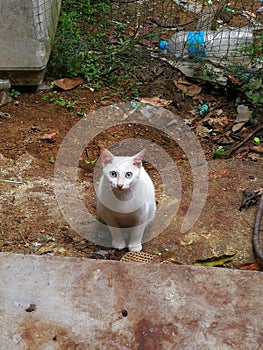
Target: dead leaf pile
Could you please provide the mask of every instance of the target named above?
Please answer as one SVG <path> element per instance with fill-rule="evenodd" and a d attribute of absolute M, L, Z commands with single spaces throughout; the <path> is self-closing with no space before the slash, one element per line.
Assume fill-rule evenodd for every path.
<path fill-rule="evenodd" d="M 229 121 L 226 115 L 223 114 L 222 116 L 218 117 L 213 117 L 215 118 L 209 117 L 205 117 L 203 120 L 203 124 L 208 126 L 213 129 L 214 132 L 223 132 L 224 128 L 229 124 Z"/>

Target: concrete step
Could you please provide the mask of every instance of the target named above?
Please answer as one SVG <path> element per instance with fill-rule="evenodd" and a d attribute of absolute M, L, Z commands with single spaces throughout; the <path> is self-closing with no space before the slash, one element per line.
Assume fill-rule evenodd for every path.
<path fill-rule="evenodd" d="M 0 253 L 0 348 L 7 350 L 37 349 L 42 350 L 60 349 L 121 350 L 140 350 L 213 349 L 228 350 L 237 349 L 242 350 L 263 349 L 263 301 L 262 297 L 263 277 L 261 272 L 244 271 L 216 268 L 211 268 L 182 265 L 107 261 L 78 258 L 24 255 L 6 253 Z"/>

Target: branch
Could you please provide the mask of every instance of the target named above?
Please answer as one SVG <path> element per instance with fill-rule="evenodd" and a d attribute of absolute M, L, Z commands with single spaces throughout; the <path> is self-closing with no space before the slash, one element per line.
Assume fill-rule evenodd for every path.
<path fill-rule="evenodd" d="M 259 126 L 255 129 L 242 141 L 231 149 L 225 152 L 225 157 L 229 157 L 238 149 L 245 143 L 255 134 L 262 129 L 263 129 L 263 124 Z"/>
<path fill-rule="evenodd" d="M 262 192 L 258 209 L 256 215 L 254 227 L 253 235 L 252 239 L 255 253 L 258 258 L 262 261 L 263 261 L 263 252 L 260 246 L 259 240 L 259 236 L 262 218 L 263 216 L 263 194 Z"/>

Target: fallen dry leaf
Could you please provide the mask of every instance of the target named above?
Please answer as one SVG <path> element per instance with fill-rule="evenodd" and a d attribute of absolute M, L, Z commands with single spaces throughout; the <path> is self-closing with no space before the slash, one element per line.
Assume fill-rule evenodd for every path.
<path fill-rule="evenodd" d="M 263 271 L 263 263 L 259 262 L 255 262 L 251 263 L 243 264 L 235 266 L 237 268 L 241 270 L 246 270 L 259 271 Z"/>
<path fill-rule="evenodd" d="M 253 18 L 256 18 L 256 14 L 252 12 L 243 10 L 242 13 L 244 15 L 246 15 Z"/>
<path fill-rule="evenodd" d="M 242 130 L 242 127 L 247 123 L 245 122 L 238 122 L 240 123 L 236 123 L 232 126 L 232 130 L 234 133 L 240 130 L 241 128 Z"/>
<path fill-rule="evenodd" d="M 158 97 L 154 97 L 152 98 L 138 98 L 137 100 L 138 102 L 147 103 L 157 107 L 162 107 L 167 106 L 173 102 L 174 101 L 170 100 L 162 99 Z"/>
<path fill-rule="evenodd" d="M 222 168 L 219 172 L 213 173 L 210 175 L 209 174 L 209 179 L 214 180 L 219 178 L 223 178 L 228 177 L 230 173 L 229 169 L 225 168 Z"/>
<path fill-rule="evenodd" d="M 236 85 L 241 85 L 242 83 L 239 79 L 229 74 L 227 75 L 226 75 L 230 82 Z"/>
<path fill-rule="evenodd" d="M 6 91 L 2 90 L 4 91 L 1 91 L 0 96 L 0 107 L 1 107 L 11 102 L 12 101 L 12 97 L 7 94 Z"/>
<path fill-rule="evenodd" d="M 166 263 L 171 263 L 180 264 L 178 254 L 177 254 L 174 252 L 169 251 L 157 256 L 153 259 L 153 262 Z"/>
<path fill-rule="evenodd" d="M 54 248 L 57 246 L 55 245 L 57 244 L 54 243 L 50 244 L 46 246 L 41 247 L 37 250 L 37 254 L 39 255 L 52 254 L 53 256 L 54 252 Z"/>
<path fill-rule="evenodd" d="M 179 81 L 175 81 L 174 79 L 174 85 L 184 93 L 188 94 L 191 97 L 193 97 L 199 94 L 202 90 L 202 88 L 200 86 L 193 84 L 189 86 L 189 82 L 180 80 Z"/>
<path fill-rule="evenodd" d="M 253 161 L 257 161 L 262 159 L 262 158 L 259 154 L 254 152 L 250 152 L 247 157 L 247 158 L 252 160 Z"/>
<path fill-rule="evenodd" d="M 228 124 L 229 123 L 228 120 L 227 116 L 224 115 L 220 117 L 213 117 L 215 118 L 207 117 L 203 119 L 203 123 L 205 123 L 205 125 L 208 125 L 213 128 L 213 131 L 218 131 L 222 132 L 223 130 Z"/>
<path fill-rule="evenodd" d="M 251 150 L 256 152 L 259 153 L 263 153 L 263 144 L 261 144 L 259 145 L 250 147 Z"/>
<path fill-rule="evenodd" d="M 218 266 L 223 266 L 225 263 L 230 262 L 233 260 L 235 254 L 227 254 L 217 257 L 212 257 L 205 260 L 197 260 L 194 264 L 194 265 L 201 266 L 213 267 Z"/>
<path fill-rule="evenodd" d="M 193 84 L 188 81 L 183 79 L 179 79 L 178 82 L 180 84 L 191 86 Z"/>
<path fill-rule="evenodd" d="M 200 86 L 196 85 L 192 85 L 188 88 L 187 92 L 190 97 L 192 97 L 198 95 L 199 95 L 202 90 L 202 88 Z"/>
<path fill-rule="evenodd" d="M 203 138 L 207 138 L 210 137 L 210 130 L 208 128 L 201 125 L 198 125 L 196 128 L 196 134 L 201 137 Z"/>
<path fill-rule="evenodd" d="M 253 110 L 249 107 L 245 105 L 239 105 L 237 108 L 237 113 L 238 113 L 235 121 L 236 123 L 243 122 L 248 122 L 252 117 Z"/>
<path fill-rule="evenodd" d="M 194 96 L 193 95 L 193 100 L 203 100 L 204 98 L 205 97 L 199 94 Z"/>
<path fill-rule="evenodd" d="M 186 93 L 188 90 L 188 86 L 185 85 L 178 82 L 174 81 L 174 85 L 180 90 L 184 93 Z"/>
<path fill-rule="evenodd" d="M 83 84 L 84 82 L 85 81 L 81 78 L 65 78 L 61 79 L 55 80 L 53 82 L 55 85 L 63 90 L 70 90 L 74 88 L 79 85 Z"/>
<path fill-rule="evenodd" d="M 59 133 L 57 132 L 53 132 L 55 133 L 47 134 L 44 135 L 40 138 L 44 141 L 49 143 L 53 143 L 57 140 Z"/>

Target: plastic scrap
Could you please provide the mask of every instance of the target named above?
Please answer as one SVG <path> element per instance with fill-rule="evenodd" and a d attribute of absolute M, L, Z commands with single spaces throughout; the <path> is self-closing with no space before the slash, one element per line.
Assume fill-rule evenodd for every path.
<path fill-rule="evenodd" d="M 209 105 L 208 104 L 204 104 L 200 106 L 199 107 L 199 112 L 200 116 L 204 116 L 208 113 L 209 109 Z"/>

